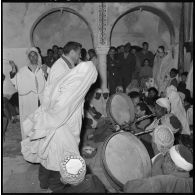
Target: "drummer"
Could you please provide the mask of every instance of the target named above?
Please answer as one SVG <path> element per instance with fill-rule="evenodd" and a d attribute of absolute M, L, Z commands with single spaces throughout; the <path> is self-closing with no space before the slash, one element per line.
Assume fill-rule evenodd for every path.
<path fill-rule="evenodd" d="M 139 118 L 146 116 L 148 116 L 152 114 L 152 113 L 146 104 L 142 102 L 140 102 L 136 105 L 135 114 L 136 116 L 135 121 Z M 142 121 L 137 123 L 136 126 L 139 129 L 143 131 L 145 130 L 146 126 L 148 126 L 152 121 L 152 119 L 150 118 L 146 118 L 148 119 L 142 120 Z"/>
<path fill-rule="evenodd" d="M 170 112 L 171 106 L 170 108 L 170 103 L 168 99 L 169 98 L 159 98 L 156 102 L 155 106 L 155 110 L 156 118 L 153 122 L 152 124 L 151 124 L 145 129 L 146 131 L 150 129 L 155 129 L 160 123 L 160 119 L 164 116 Z"/>
<path fill-rule="evenodd" d="M 135 107 L 137 106 L 137 105 L 140 101 L 140 96 L 139 92 L 135 91 L 133 91 L 128 94 L 128 95 L 131 99 Z"/>
<path fill-rule="evenodd" d="M 194 170 L 193 169 L 193 156 L 189 149 L 182 145 L 174 145 L 176 146 L 172 146 L 168 153 L 164 156 L 160 155 L 156 158 L 152 168 L 152 177 L 145 178 L 132 180 L 127 182 L 124 187 L 124 192 L 127 193 L 129 192 L 134 193 L 192 193 L 193 191 L 193 179 L 190 175 L 190 171 Z"/>

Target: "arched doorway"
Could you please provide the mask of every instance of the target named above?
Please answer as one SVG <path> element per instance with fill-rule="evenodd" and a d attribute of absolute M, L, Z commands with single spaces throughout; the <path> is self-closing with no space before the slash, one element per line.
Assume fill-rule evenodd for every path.
<path fill-rule="evenodd" d="M 37 18 L 37 19 L 31 27 L 30 36 L 31 45 L 40 47 L 43 51 L 43 55 L 46 54 L 47 49 L 51 48 L 53 44 L 54 45 L 57 45 L 61 47 L 62 47 L 69 41 L 76 41 L 81 43 L 83 47 L 87 49 L 94 48 L 94 42 L 93 33 L 89 24 L 86 20 L 85 18 L 75 11 L 69 8 L 61 7 L 59 8 L 54 8 L 46 12 Z"/>
<path fill-rule="evenodd" d="M 175 32 L 173 24 L 171 20 L 168 15 L 161 10 L 157 8 L 149 6 L 137 6 L 127 11 L 118 17 L 114 23 L 111 29 L 110 34 L 110 42 L 112 46 L 113 44 L 113 35 L 117 25 L 121 22 L 121 19 L 124 19 L 128 14 L 130 19 L 131 18 L 131 23 L 135 22 L 137 22 L 132 20 L 131 15 L 135 13 L 142 13 L 142 12 L 146 13 L 146 12 L 151 15 L 152 15 L 157 18 L 160 18 L 160 21 L 165 24 L 164 25 L 167 29 L 166 39 L 170 40 L 169 41 L 169 45 L 173 45 L 175 42 Z M 147 22 L 145 23 L 149 25 L 150 20 L 149 22 Z M 137 33 L 137 36 L 139 36 L 139 33 Z M 119 27 L 120 31 L 122 30 Z M 140 36 L 142 36 L 141 34 L 140 32 Z M 119 45 L 115 45 L 113 46 L 117 46 Z M 152 36 L 151 39 L 153 38 Z M 147 41 L 146 39 L 145 41 Z M 127 40 L 126 42 L 128 42 Z M 122 42 L 121 44 L 123 44 Z M 143 20 L 144 22 L 144 19 Z"/>

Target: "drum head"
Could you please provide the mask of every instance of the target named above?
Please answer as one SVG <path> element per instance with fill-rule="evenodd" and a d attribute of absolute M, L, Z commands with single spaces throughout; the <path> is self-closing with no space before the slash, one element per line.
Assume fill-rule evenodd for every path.
<path fill-rule="evenodd" d="M 111 185 L 114 184 L 113 186 L 115 189 L 117 185 L 119 189 L 122 189 L 124 185 L 128 181 L 135 179 L 152 176 L 151 175 L 151 161 L 148 153 L 145 147 L 138 138 L 131 134 L 132 133 L 124 132 L 119 132 L 121 133 L 116 133 L 109 137 L 104 143 L 101 155 L 102 165 L 107 177 L 112 181 Z"/>
<path fill-rule="evenodd" d="M 122 93 L 117 93 L 113 95 L 112 95 L 107 102 L 106 108 L 107 112 L 108 115 L 111 120 L 115 123 L 119 125 L 121 125 L 125 123 L 125 122 L 129 123 L 133 121 L 135 117 L 134 106 L 132 101 L 126 94 Z"/>

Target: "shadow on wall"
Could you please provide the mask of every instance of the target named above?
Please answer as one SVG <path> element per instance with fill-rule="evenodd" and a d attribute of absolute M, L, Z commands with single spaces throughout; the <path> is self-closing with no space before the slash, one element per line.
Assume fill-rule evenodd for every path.
<path fill-rule="evenodd" d="M 39 23 L 38 23 L 33 32 L 33 41 L 36 46 L 40 47 L 43 54 L 44 55 L 46 55 L 47 49 L 51 48 L 54 44 L 59 46 L 62 47 L 69 41 L 75 41 L 81 43 L 84 48 L 88 49 L 93 48 L 92 38 L 91 37 L 91 33 L 86 23 L 78 16 L 69 12 L 63 11 L 61 12 L 60 10 L 55 12 L 51 13 L 45 17 L 43 15 L 43 17 Z"/>

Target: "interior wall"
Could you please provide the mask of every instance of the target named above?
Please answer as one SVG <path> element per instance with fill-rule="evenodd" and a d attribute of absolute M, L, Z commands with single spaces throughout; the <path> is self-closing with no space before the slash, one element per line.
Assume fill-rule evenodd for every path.
<path fill-rule="evenodd" d="M 69 12 L 64 11 L 62 12 L 58 11 L 48 15 L 41 20 L 35 28 L 33 34 L 33 41 L 36 46 L 40 47 L 41 50 L 43 55 L 46 55 L 47 51 L 47 49 L 51 48 L 54 44 L 59 46 L 60 47 L 64 47 L 65 44 L 69 41 L 75 41 L 81 43 L 83 47 L 87 49 L 87 50 L 93 48 L 93 46 L 91 34 L 89 29 L 86 23 L 78 16 Z"/>
<path fill-rule="evenodd" d="M 137 45 L 142 47 L 142 42 L 146 41 L 149 43 L 150 51 L 155 52 L 159 45 L 164 45 L 166 49 L 170 47 L 170 34 L 167 26 L 163 20 L 161 18 L 154 14 L 150 12 L 146 11 L 135 11 L 129 13 L 125 15 L 121 18 L 119 20 L 116 24 L 113 29 L 111 40 L 111 45 L 116 46 L 129 42 L 133 45 Z"/>

